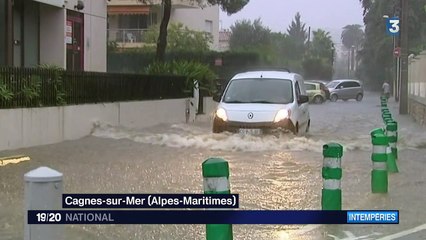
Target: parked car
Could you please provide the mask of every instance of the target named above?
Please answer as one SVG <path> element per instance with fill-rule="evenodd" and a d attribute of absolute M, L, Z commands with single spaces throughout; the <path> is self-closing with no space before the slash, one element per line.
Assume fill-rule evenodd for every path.
<path fill-rule="evenodd" d="M 334 80 L 330 82 L 327 86 L 330 91 L 330 99 L 333 103 L 339 99 L 346 100 L 352 99 L 356 99 L 358 101 L 362 101 L 364 93 L 363 87 L 360 81 L 356 80 L 346 79 L 342 79 L 344 80 Z"/>
<path fill-rule="evenodd" d="M 330 81 L 318 80 L 309 80 L 309 82 L 313 82 L 320 83 L 320 89 L 324 91 L 326 96 L 326 100 L 329 100 L 330 98 L 330 92 L 327 86 L 326 86 L 329 82 Z"/>
<path fill-rule="evenodd" d="M 255 133 L 260 134 L 273 132 L 279 130 L 290 131 L 297 135 L 300 132 L 309 130 L 310 120 L 308 105 L 309 98 L 306 93 L 303 77 L 298 74 L 285 71 L 268 70 L 266 71 L 252 71 L 237 74 L 230 80 L 221 96 L 215 97 L 215 101 L 219 102 L 214 118 L 213 125 L 213 132 L 218 133 L 226 131 L 230 132 L 249 133 Z"/>
<path fill-rule="evenodd" d="M 309 96 L 309 101 L 318 104 L 323 103 L 327 98 L 326 93 L 324 90 L 325 85 L 324 87 L 320 86 L 324 84 L 317 82 L 306 81 L 305 84 L 306 91 L 308 96 Z"/>

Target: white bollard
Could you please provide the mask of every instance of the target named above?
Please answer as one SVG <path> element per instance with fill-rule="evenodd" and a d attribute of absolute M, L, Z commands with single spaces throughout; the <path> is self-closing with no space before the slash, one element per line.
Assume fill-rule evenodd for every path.
<path fill-rule="evenodd" d="M 24 234 L 24 240 L 60 240 L 64 239 L 64 235 L 63 226 L 55 224 L 37 225 L 28 225 L 28 210 L 58 210 L 62 209 L 63 179 L 63 174 L 47 167 L 40 167 L 29 172 L 24 175 L 25 185 L 25 210 L 24 217 L 25 221 Z"/>

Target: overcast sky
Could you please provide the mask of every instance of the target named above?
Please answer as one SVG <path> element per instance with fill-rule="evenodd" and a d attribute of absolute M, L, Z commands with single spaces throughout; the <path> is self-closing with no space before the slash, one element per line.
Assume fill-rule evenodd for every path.
<path fill-rule="evenodd" d="M 221 22 L 221 28 L 229 28 L 236 20 L 247 19 L 253 20 L 260 17 L 263 24 L 268 27 L 273 31 L 278 32 L 285 32 L 297 12 L 300 12 L 302 21 L 313 29 L 320 28 L 324 29 L 332 33 L 333 40 L 338 43 L 341 30 L 345 25 L 352 24 L 359 24 L 363 26 L 362 8 L 360 4 L 359 0 L 250 0 L 250 2 L 239 12 L 230 16 L 222 12 L 220 16 Z"/>

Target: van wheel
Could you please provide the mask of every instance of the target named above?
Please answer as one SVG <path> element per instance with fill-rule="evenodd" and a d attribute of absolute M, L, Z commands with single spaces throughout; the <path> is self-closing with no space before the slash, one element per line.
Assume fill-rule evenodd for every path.
<path fill-rule="evenodd" d="M 315 96 L 314 98 L 314 102 L 315 104 L 319 104 L 323 103 L 324 100 L 323 99 L 321 96 Z"/>
<path fill-rule="evenodd" d="M 224 129 L 216 125 L 213 125 L 213 127 L 212 132 L 215 133 L 220 133 L 224 132 Z"/>
<path fill-rule="evenodd" d="M 335 94 L 330 96 L 330 101 L 332 102 L 336 102 L 338 98 L 339 97 Z"/>
<path fill-rule="evenodd" d="M 362 101 L 363 97 L 363 95 L 362 94 L 358 94 L 356 98 L 357 101 Z"/>

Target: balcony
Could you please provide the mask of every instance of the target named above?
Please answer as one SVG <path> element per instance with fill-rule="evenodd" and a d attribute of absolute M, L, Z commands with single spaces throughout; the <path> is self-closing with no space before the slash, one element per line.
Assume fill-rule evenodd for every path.
<path fill-rule="evenodd" d="M 128 48 L 132 48 L 141 47 L 151 43 L 147 43 L 147 33 L 151 30 L 145 29 L 108 29 L 107 31 L 108 37 L 108 41 L 115 42 L 121 47 Z"/>
<path fill-rule="evenodd" d="M 143 4 L 142 2 L 133 0 L 112 0 L 108 2 L 109 7 L 110 6 L 124 6 L 147 5 L 151 5 L 149 6 L 157 5 L 161 5 L 161 0 L 152 0 L 147 3 L 149 4 Z M 172 4 L 174 8 L 196 8 L 200 7 L 197 4 L 190 0 L 172 0 Z"/>

